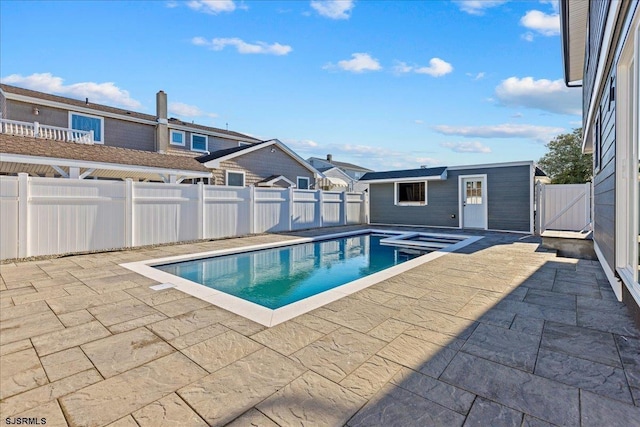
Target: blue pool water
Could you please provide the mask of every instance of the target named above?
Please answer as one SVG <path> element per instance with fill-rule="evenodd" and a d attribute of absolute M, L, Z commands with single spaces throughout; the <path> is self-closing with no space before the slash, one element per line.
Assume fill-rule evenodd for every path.
<path fill-rule="evenodd" d="M 427 252 L 379 244 L 381 240 L 389 235 L 362 234 L 353 236 L 248 252 L 187 261 L 159 266 L 155 268 L 206 286 L 258 304 L 271 309 L 276 309 L 399 264 L 421 255 Z"/>

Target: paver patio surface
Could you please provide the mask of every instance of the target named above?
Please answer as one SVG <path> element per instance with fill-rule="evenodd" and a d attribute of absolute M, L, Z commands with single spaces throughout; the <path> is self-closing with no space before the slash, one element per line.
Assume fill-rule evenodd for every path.
<path fill-rule="evenodd" d="M 272 242 L 357 228 L 341 228 L 258 236 L 3 264 L 0 271 L 0 420 L 28 417 L 46 418 L 47 426 L 198 426 L 210 425 L 414 426 L 623 426 L 640 425 L 640 332 L 625 306 L 617 301 L 598 262 L 561 257 L 540 247 L 538 239 L 515 234 L 486 232 L 482 240 L 270 329 L 171 288 L 155 292 L 148 287 L 158 283 L 120 267 L 121 263 Z"/>

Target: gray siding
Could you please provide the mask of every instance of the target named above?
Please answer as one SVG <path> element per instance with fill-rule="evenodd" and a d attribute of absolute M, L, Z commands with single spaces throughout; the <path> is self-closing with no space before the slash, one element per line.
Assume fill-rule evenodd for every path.
<path fill-rule="evenodd" d="M 396 206 L 394 202 L 394 183 L 370 184 L 370 217 L 372 223 L 459 227 L 459 200 L 458 177 L 464 175 L 486 174 L 488 191 L 488 229 L 516 231 L 529 231 L 531 227 L 530 221 L 531 209 L 531 195 L 530 166 L 520 166 L 473 169 L 448 171 L 448 178 L 444 181 L 429 181 L 427 185 L 427 206 Z"/>
<path fill-rule="evenodd" d="M 586 66 L 583 93 L 583 105 L 588 108 L 592 92 L 598 90 L 598 94 L 592 102 L 596 103 L 597 107 L 592 118 L 591 129 L 593 130 L 594 162 L 596 153 L 600 156 L 600 169 L 594 169 L 594 194 L 593 198 L 594 212 L 593 224 L 594 232 L 594 240 L 597 244 L 606 262 L 613 271 L 615 271 L 615 183 L 616 179 L 615 160 L 616 145 L 615 130 L 616 126 L 615 119 L 616 104 L 615 99 L 610 99 L 610 93 L 608 89 L 612 81 L 616 85 L 616 71 L 623 44 L 619 37 L 619 34 L 626 34 L 630 26 L 631 10 L 631 2 L 624 2 L 622 6 L 624 19 L 619 20 L 618 39 L 612 48 L 611 56 L 613 60 L 609 62 L 605 71 L 603 88 L 594 88 L 596 71 L 597 57 L 590 57 Z M 588 51 L 597 51 L 602 43 L 602 32 L 604 28 L 606 19 L 606 10 L 603 5 L 591 9 L 589 18 Z M 608 8 L 609 0 L 603 2 Z"/>
<path fill-rule="evenodd" d="M 298 176 L 310 178 L 310 184 L 313 185 L 315 181 L 313 173 L 279 148 L 273 146 L 269 146 L 221 163 L 221 168 L 213 171 L 216 185 L 226 185 L 225 178 L 225 170 L 238 170 L 245 171 L 245 185 L 252 185 L 272 175 L 282 175 L 296 184 Z M 275 152 L 271 152 L 271 148 L 275 148 Z"/>
<path fill-rule="evenodd" d="M 104 145 L 148 151 L 155 151 L 155 126 L 109 118 L 104 118 Z M 12 100 L 7 100 L 7 119 L 28 122 L 39 122 L 39 124 L 68 128 L 69 123 L 69 110 L 45 106 L 38 105 L 39 115 L 33 115 L 33 104 Z M 90 114 L 97 116 L 101 116 L 99 110 Z"/>
<path fill-rule="evenodd" d="M 213 136 L 208 135 L 195 131 L 194 134 L 203 135 L 207 136 L 207 142 L 208 148 L 206 149 L 210 152 L 236 147 L 238 147 L 238 141 L 231 140 Z M 174 145 L 170 144 L 169 147 L 171 149 L 190 151 L 191 149 L 191 136 L 192 132 L 185 131 L 185 146 Z"/>

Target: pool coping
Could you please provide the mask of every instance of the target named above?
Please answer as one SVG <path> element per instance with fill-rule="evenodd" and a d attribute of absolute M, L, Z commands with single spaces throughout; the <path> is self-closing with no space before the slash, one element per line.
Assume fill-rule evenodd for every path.
<path fill-rule="evenodd" d="M 271 327 L 369 287 L 380 282 L 474 243 L 483 238 L 483 236 L 452 235 L 440 233 L 422 233 L 431 235 L 464 238 L 459 242 L 367 276 L 347 283 L 277 309 L 270 309 L 260 305 L 154 268 L 157 265 L 190 260 L 300 244 L 329 239 L 370 233 L 407 234 L 393 230 L 367 228 L 353 231 L 329 234 L 312 237 L 303 237 L 281 242 L 253 245 L 236 248 L 202 252 L 193 254 L 174 256 L 120 264 L 124 268 L 159 282 L 162 285 L 154 285 L 157 290 L 173 288 L 258 323 L 264 326 Z"/>

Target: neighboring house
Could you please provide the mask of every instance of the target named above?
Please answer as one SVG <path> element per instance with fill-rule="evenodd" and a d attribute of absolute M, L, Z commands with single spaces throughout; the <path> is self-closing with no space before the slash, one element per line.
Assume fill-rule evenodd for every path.
<path fill-rule="evenodd" d="M 560 9 L 565 80 L 568 87 L 582 87 L 583 99 L 583 153 L 593 153 L 593 235 L 595 252 L 617 297 L 632 309 L 638 322 L 640 318 L 639 250 L 640 238 L 639 108 L 640 104 L 640 10 L 639 1 L 581 1 L 561 0 Z"/>
<path fill-rule="evenodd" d="M 478 229 L 534 233 L 534 180 L 537 167 L 533 161 L 518 162 L 464 166 L 427 168 L 381 172 L 371 172 L 364 175 L 359 182 L 369 183 L 370 223 L 375 224 L 385 224 Z"/>
<path fill-rule="evenodd" d="M 213 170 L 213 178 L 216 184 L 238 186 L 245 186 L 249 185 L 275 187 L 294 187 L 300 189 L 310 189 L 322 174 L 277 139 L 274 139 L 253 144 L 230 148 L 225 150 L 219 150 L 197 158 L 204 166 Z M 280 173 L 273 174 L 274 170 Z"/>
<path fill-rule="evenodd" d="M 29 136 L 19 136 L 0 133 L 0 174 L 15 174 L 23 172 L 36 176 L 59 176 L 78 179 L 90 178 L 117 179 L 130 178 L 143 181 L 160 181 L 170 183 L 179 183 L 186 179 L 199 180 L 211 177 L 211 172 L 203 165 L 193 158 L 185 156 L 170 156 L 159 153 L 95 144 L 86 144 L 42 139 Z"/>
<path fill-rule="evenodd" d="M 328 191 L 353 191 L 355 180 L 337 167 L 333 166 L 329 167 L 322 167 L 317 169 L 322 173 L 323 177 L 318 183 L 318 188 Z"/>
<path fill-rule="evenodd" d="M 336 167 L 343 171 L 347 175 L 351 178 L 354 182 L 358 180 L 365 174 L 369 172 L 373 172 L 372 170 L 353 164 L 344 162 L 340 162 L 333 160 L 332 155 L 328 154 L 325 160 L 317 157 L 312 157 L 306 160 L 314 167 L 317 168 L 323 168 Z"/>
<path fill-rule="evenodd" d="M 274 181 L 269 177 L 283 176 L 298 185 L 298 175 L 302 186 L 313 186 L 319 173 L 313 168 L 308 166 L 299 156 L 279 142 L 275 148 L 279 155 L 261 156 L 250 147 L 257 144 L 265 144 L 261 140 L 236 132 L 181 121 L 174 118 L 168 118 L 167 96 L 162 90 L 156 94 L 156 116 L 93 103 L 88 99 L 82 101 L 2 84 L 0 88 L 0 133 L 37 137 L 44 139 L 80 142 L 191 158 L 211 155 L 215 158 L 225 157 L 226 162 L 206 162 L 212 173 L 211 184 L 234 185 L 240 181 L 240 175 L 245 176 L 242 180 L 243 185 L 250 185 L 264 180 L 273 186 L 292 185 L 284 181 Z M 48 175 L 65 176 L 55 171 Z M 234 155 L 229 157 L 230 149 Z"/>

